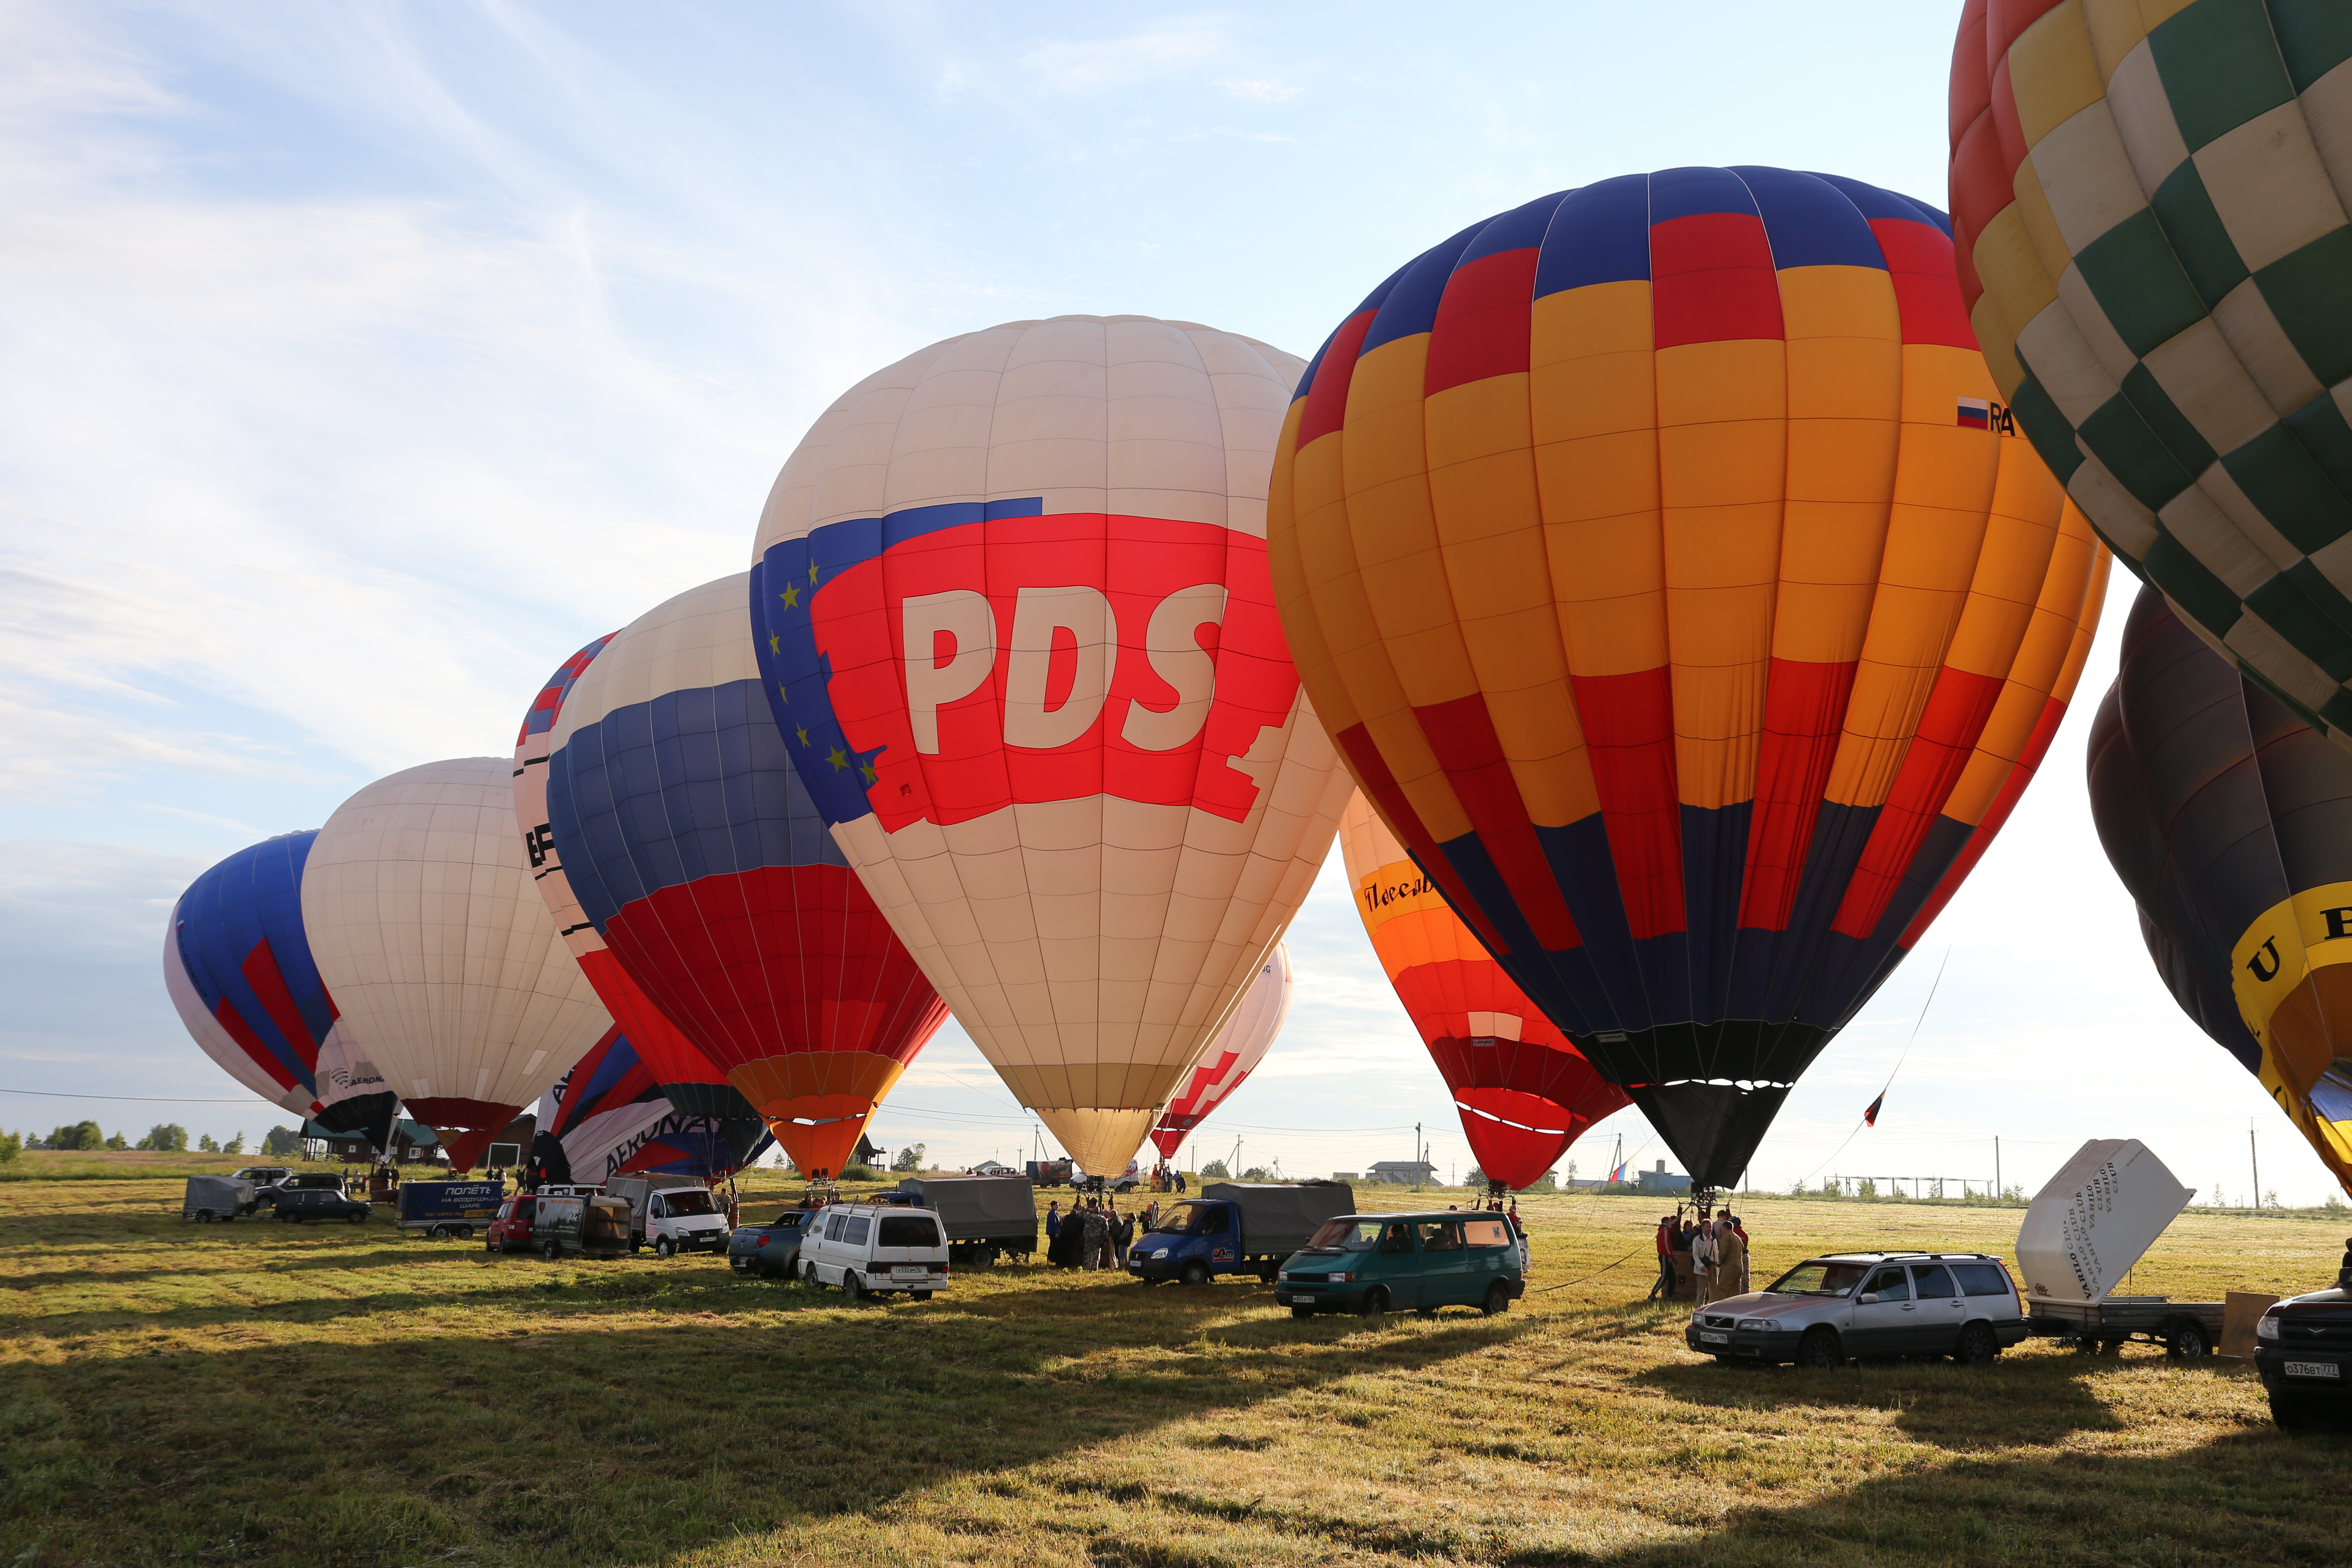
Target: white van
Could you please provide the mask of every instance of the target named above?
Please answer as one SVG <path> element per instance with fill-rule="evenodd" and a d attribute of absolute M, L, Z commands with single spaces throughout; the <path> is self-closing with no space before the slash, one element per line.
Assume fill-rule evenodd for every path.
<path fill-rule="evenodd" d="M 926 1300 L 950 1282 L 948 1241 L 935 1215 L 924 1209 L 846 1204 L 827 1208 L 799 1250 L 801 1279 L 814 1287 L 839 1286 L 852 1300 L 894 1291 L 906 1291 L 916 1300 Z"/>
<path fill-rule="evenodd" d="M 725 1211 L 707 1186 L 693 1179 L 686 1177 L 623 1175 L 611 1178 L 604 1184 L 604 1194 L 625 1201 L 631 1212 L 632 1245 L 652 1244 L 658 1256 L 666 1258 L 684 1250 L 704 1250 L 724 1254 L 730 1232 Z"/>

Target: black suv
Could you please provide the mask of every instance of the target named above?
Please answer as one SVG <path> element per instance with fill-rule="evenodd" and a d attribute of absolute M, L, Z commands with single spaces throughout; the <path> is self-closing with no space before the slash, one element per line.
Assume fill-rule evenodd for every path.
<path fill-rule="evenodd" d="M 328 1188 L 281 1189 L 277 1205 L 277 1215 L 281 1222 L 304 1223 L 310 1220 L 343 1219 L 352 1224 L 362 1223 L 372 1212 L 371 1204 L 348 1198 L 341 1192 Z"/>
<path fill-rule="evenodd" d="M 2317 1426 L 2327 1416 L 2352 1415 L 2352 1291 L 2342 1285 L 2283 1300 L 2269 1308 L 2257 1324 L 2254 1363 L 2266 1390 L 2274 1421 L 2283 1430 L 2296 1431 Z"/>

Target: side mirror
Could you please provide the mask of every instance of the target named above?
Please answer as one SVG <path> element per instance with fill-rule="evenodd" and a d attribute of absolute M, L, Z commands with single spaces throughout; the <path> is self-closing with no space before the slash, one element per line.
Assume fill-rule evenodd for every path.
<path fill-rule="evenodd" d="M 1860 1304 L 1874 1304 L 1879 1301 L 1879 1296 L 1874 1292 L 1862 1294 L 1857 1300 Z"/>

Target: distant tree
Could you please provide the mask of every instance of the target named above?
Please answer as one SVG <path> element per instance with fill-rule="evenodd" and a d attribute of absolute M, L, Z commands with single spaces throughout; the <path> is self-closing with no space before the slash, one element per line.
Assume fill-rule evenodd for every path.
<path fill-rule="evenodd" d="M 197 1148 L 200 1152 L 216 1153 L 221 1152 L 218 1142 L 209 1132 L 199 1134 Z"/>
<path fill-rule="evenodd" d="M 1557 1172 L 1548 1172 L 1522 1191 L 1531 1194 L 1549 1194 L 1558 1192 Z"/>
<path fill-rule="evenodd" d="M 1877 1195 L 1877 1190 L 1874 1179 L 1865 1178 L 1860 1181 L 1857 1187 L 1857 1196 L 1866 1199 L 1874 1199 Z"/>
<path fill-rule="evenodd" d="M 1262 1182 L 1273 1180 L 1271 1173 L 1263 1166 L 1253 1166 L 1245 1171 L 1241 1179 L 1252 1182 Z"/>
<path fill-rule="evenodd" d="M 1481 1168 L 1474 1164 L 1467 1173 L 1464 1185 L 1472 1188 L 1480 1188 L 1486 1184 L 1487 1179 Z"/>
<path fill-rule="evenodd" d="M 891 1163 L 891 1171 L 901 1173 L 916 1173 L 926 1168 L 923 1163 L 927 1149 L 927 1144 L 918 1142 L 903 1147 Z"/>
<path fill-rule="evenodd" d="M 107 1149 L 116 1151 L 125 1151 L 131 1149 L 131 1145 L 125 1135 L 118 1131 L 108 1137 L 105 1145 Z"/>
<path fill-rule="evenodd" d="M 24 1145 L 20 1134 L 13 1132 L 0 1133 L 0 1164 L 8 1164 L 17 1160 Z"/>
<path fill-rule="evenodd" d="M 62 1126 L 55 1129 L 47 1142 L 47 1147 L 53 1150 L 87 1151 L 102 1150 L 105 1146 L 105 1136 L 95 1121 L 86 1121 L 68 1127 Z"/>
<path fill-rule="evenodd" d="M 1203 1180 L 1220 1180 L 1230 1179 L 1230 1173 L 1224 1163 L 1219 1160 L 1213 1160 L 1201 1167 L 1197 1173 Z"/>
<path fill-rule="evenodd" d="M 185 1152 L 188 1147 L 188 1135 L 185 1129 L 177 1124 L 167 1123 L 153 1125 L 149 1133 L 136 1145 L 140 1150 L 157 1152 Z"/>
<path fill-rule="evenodd" d="M 223 1148 L 222 1152 L 231 1155 L 243 1155 L 246 1152 L 245 1135 L 240 1130 Z"/>
<path fill-rule="evenodd" d="M 262 1151 L 266 1155 L 283 1158 L 291 1157 L 299 1152 L 299 1139 L 295 1130 L 276 1126 L 265 1136 Z"/>

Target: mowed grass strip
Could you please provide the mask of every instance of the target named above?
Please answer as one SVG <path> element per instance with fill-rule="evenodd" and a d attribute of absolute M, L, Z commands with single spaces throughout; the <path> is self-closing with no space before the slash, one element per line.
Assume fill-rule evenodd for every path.
<path fill-rule="evenodd" d="M 2287 1439 L 2269 1426 L 2258 1382 L 2231 1363 L 2172 1363 L 2153 1349 L 2088 1357 L 2032 1343 L 1984 1370 L 1912 1361 L 1819 1373 L 1719 1367 L 1683 1347 L 1684 1308 L 1645 1306 L 1656 1200 L 1585 1196 L 1526 1200 L 1537 1258 L 1528 1299 L 1505 1316 L 1292 1321 L 1255 1281 L 1189 1289 L 1034 1267 L 966 1271 L 934 1302 L 859 1306 L 797 1286 L 738 1280 L 709 1257 L 551 1264 L 366 1226 L 191 1225 L 177 1219 L 177 1183 L 11 1183 L 0 1194 L 0 1512 L 14 1563 L 42 1563 L 922 1564 L 1658 1563 L 2170 1563 L 2342 1562 L 2352 1533 L 2352 1436 Z M 2332 1277 L 2344 1225 L 2189 1214 L 2135 1274 L 2133 1290 L 2210 1299 L 2228 1288 L 2292 1293 Z M 1811 1251 L 1875 1245 L 2011 1252 L 2020 1209 L 1756 1198 L 1746 1203 L 1759 1281 Z M 1466 1195 L 1359 1189 L 1367 1208 L 1442 1207 Z M 746 1210 L 761 1218 L 798 1192 L 767 1178 Z"/>

